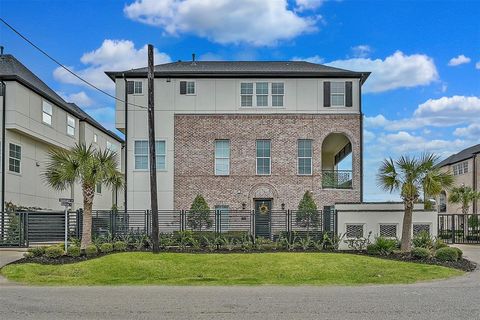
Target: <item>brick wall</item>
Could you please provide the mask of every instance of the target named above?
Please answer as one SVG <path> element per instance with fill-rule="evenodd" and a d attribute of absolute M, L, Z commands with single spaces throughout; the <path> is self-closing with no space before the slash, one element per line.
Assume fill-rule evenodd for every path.
<path fill-rule="evenodd" d="M 361 189 L 360 148 L 360 126 L 361 116 L 357 114 L 301 115 L 280 115 L 175 115 L 174 205 L 176 209 L 188 208 L 197 194 L 202 194 L 212 209 L 217 204 L 229 205 L 231 209 L 242 209 L 242 203 L 246 203 L 247 209 L 253 208 L 253 198 L 273 198 L 273 209 L 280 209 L 283 202 L 287 209 L 295 209 L 306 190 L 312 191 L 319 208 L 339 202 L 359 202 Z M 321 170 L 322 166 L 321 151 L 323 141 L 331 133 L 344 133 L 352 144 L 353 189 L 349 190 L 322 189 Z M 214 143 L 215 139 L 230 139 L 230 176 L 214 176 Z M 313 159 L 313 176 L 297 176 L 297 139 L 312 139 Z M 256 176 L 256 139 L 271 139 L 271 176 Z"/>

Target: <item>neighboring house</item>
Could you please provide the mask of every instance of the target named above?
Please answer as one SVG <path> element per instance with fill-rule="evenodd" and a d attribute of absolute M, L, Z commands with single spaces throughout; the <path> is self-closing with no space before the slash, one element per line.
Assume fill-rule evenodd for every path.
<path fill-rule="evenodd" d="M 0 86 L 1 90 L 0 107 L 5 117 L 1 117 L 2 136 L 0 137 L 2 149 L 2 160 L 5 170 L 2 174 L 2 181 L 0 185 L 1 203 L 11 202 L 17 205 L 47 209 L 61 209 L 59 197 L 71 198 L 72 191 L 59 192 L 55 191 L 46 184 L 42 176 L 47 158 L 47 151 L 53 147 L 69 149 L 77 143 L 91 144 L 102 149 L 109 148 L 116 150 L 121 162 L 122 139 L 112 132 L 106 129 L 76 105 L 65 101 L 12 55 L 1 54 L 0 59 Z M 100 209 L 109 209 L 116 203 L 123 204 L 123 192 L 117 192 L 118 196 L 108 188 L 98 185 L 93 207 Z M 83 198 L 80 185 L 75 185 L 73 194 L 76 208 L 81 208 L 83 204 Z"/>
<path fill-rule="evenodd" d="M 446 171 L 450 171 L 454 177 L 454 186 L 458 187 L 464 185 L 470 187 L 476 191 L 480 190 L 480 143 L 471 147 L 465 149 L 456 154 L 452 155 L 441 162 L 440 161 L 439 167 Z M 460 214 L 462 213 L 461 204 L 455 204 L 448 202 L 449 192 L 448 190 L 444 190 L 437 199 L 438 209 L 439 213 L 455 213 Z M 478 201 L 469 207 L 469 213 L 479 214 L 480 212 L 479 207 L 480 201 Z"/>
<path fill-rule="evenodd" d="M 154 85 L 158 197 L 160 209 L 188 209 L 197 194 L 204 195 L 211 208 L 254 209 L 264 205 L 275 210 L 296 208 L 305 191 L 311 190 L 319 208 L 333 205 L 337 202 L 362 202 L 362 125 L 361 88 L 369 72 L 354 72 L 307 62 L 280 61 L 220 62 L 191 61 L 156 65 Z M 105 73 L 116 83 L 116 96 L 121 99 L 128 98 L 127 112 L 124 103 L 116 101 L 116 127 L 126 135 L 127 209 L 146 209 L 150 205 L 147 111 L 147 68 Z"/>

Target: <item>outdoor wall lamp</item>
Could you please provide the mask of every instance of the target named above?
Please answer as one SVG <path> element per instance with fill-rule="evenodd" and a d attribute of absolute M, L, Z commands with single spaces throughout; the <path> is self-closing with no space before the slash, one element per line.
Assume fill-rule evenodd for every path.
<path fill-rule="evenodd" d="M 281 209 L 284 210 L 285 210 L 285 203 L 282 203 L 281 205 Z"/>
<path fill-rule="evenodd" d="M 242 204 L 242 210 L 245 210 L 246 208 L 246 204 L 244 201 Z"/>

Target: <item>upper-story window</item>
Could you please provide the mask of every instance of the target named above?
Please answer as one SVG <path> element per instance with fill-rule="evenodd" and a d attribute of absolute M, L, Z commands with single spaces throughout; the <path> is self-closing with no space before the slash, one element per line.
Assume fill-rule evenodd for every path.
<path fill-rule="evenodd" d="M 143 82 L 141 81 L 127 81 L 127 93 L 130 94 L 136 94 L 140 95 L 143 94 Z"/>
<path fill-rule="evenodd" d="M 17 173 L 20 173 L 21 167 L 21 147 L 22 146 L 11 143 L 9 145 L 9 171 Z"/>
<path fill-rule="evenodd" d="M 149 145 L 147 140 L 137 140 L 134 144 L 135 166 L 135 170 L 148 170 L 149 166 Z M 165 140 L 157 140 L 155 145 L 156 161 L 156 170 L 166 170 L 166 155 Z"/>
<path fill-rule="evenodd" d="M 53 112 L 52 105 L 46 101 L 44 100 L 42 103 L 42 119 L 43 123 L 50 125 L 52 124 L 52 116 Z"/>
<path fill-rule="evenodd" d="M 345 106 L 345 82 L 331 82 L 331 106 L 338 106 L 342 107 Z"/>
<path fill-rule="evenodd" d="M 240 85 L 241 107 L 252 107 L 254 106 L 259 107 L 284 107 L 284 82 L 242 82 Z M 255 100 L 254 97 L 254 92 L 255 94 Z"/>
<path fill-rule="evenodd" d="M 72 117 L 68 115 L 67 116 L 67 134 L 71 136 L 74 136 L 75 134 L 75 119 Z"/>
<path fill-rule="evenodd" d="M 301 175 L 311 175 L 312 173 L 312 140 L 302 139 L 298 141 L 298 174 Z"/>
<path fill-rule="evenodd" d="M 96 143 L 98 142 L 98 138 L 97 134 L 94 134 L 93 137 L 93 142 Z"/>
<path fill-rule="evenodd" d="M 271 140 L 256 140 L 256 175 L 271 175 Z"/>
<path fill-rule="evenodd" d="M 229 175 L 230 171 L 230 140 L 215 140 L 215 175 Z"/>
<path fill-rule="evenodd" d="M 183 95 L 195 95 L 195 81 L 180 81 L 180 94 Z"/>
<path fill-rule="evenodd" d="M 453 170 L 453 174 L 456 175 L 461 175 L 467 173 L 468 173 L 468 161 L 465 161 L 460 163 L 452 165 Z"/>

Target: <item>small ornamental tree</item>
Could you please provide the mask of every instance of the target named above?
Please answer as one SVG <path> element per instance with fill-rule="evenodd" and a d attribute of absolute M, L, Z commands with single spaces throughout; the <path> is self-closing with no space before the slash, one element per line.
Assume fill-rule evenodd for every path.
<path fill-rule="evenodd" d="M 309 233 L 310 227 L 317 227 L 319 223 L 319 213 L 317 209 L 317 206 L 310 191 L 306 191 L 298 206 L 298 209 L 296 215 L 296 219 L 297 225 L 301 226 L 306 228 L 307 232 L 307 237 L 309 237 Z"/>
<path fill-rule="evenodd" d="M 201 231 L 203 227 L 210 228 L 214 222 L 210 216 L 210 208 L 205 200 L 202 195 L 197 195 L 192 204 L 188 213 L 187 218 L 187 224 L 191 229 Z"/>

